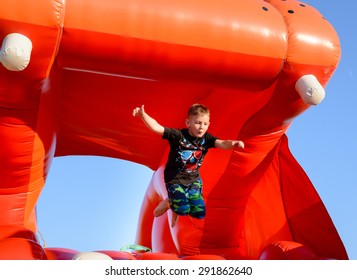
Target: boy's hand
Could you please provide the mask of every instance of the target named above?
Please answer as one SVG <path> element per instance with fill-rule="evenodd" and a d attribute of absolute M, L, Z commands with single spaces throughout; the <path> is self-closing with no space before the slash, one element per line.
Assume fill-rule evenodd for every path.
<path fill-rule="evenodd" d="M 244 142 L 239 140 L 237 141 L 233 141 L 233 143 L 232 143 L 234 147 L 238 147 L 239 148 L 244 149 Z"/>
<path fill-rule="evenodd" d="M 142 107 L 136 107 L 133 111 L 133 115 L 134 117 L 139 116 L 139 117 L 143 116 L 144 112 L 145 114 L 144 105 L 140 106 Z"/>
<path fill-rule="evenodd" d="M 133 111 L 133 113 L 132 113 L 134 117 L 140 117 L 141 119 L 147 127 L 153 131 L 158 134 L 163 135 L 165 128 L 158 123 L 158 122 L 146 113 L 144 109 L 144 105 L 140 106 L 142 107 L 136 107 Z"/>

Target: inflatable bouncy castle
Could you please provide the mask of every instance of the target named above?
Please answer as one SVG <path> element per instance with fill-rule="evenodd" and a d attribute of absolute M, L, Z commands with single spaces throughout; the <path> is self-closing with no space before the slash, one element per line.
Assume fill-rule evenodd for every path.
<path fill-rule="evenodd" d="M 326 18 L 308 4 L 293 0 L 222 0 L 218 1 L 188 0 L 35 0 L 0 0 L 0 86 L 0 259 L 83 259 L 100 256 L 117 259 L 348 259 L 344 246 L 324 205 L 308 177 L 290 152 L 286 132 L 296 117 L 324 100 L 326 86 L 339 62 L 341 50 L 338 36 Z M 74 248 L 43 248 L 37 240 L 36 204 L 46 181 L 53 158 L 68 155 L 93 155 L 121 159 L 145 165 L 155 171 L 143 199 L 134 243 L 151 250 L 134 252 L 102 251 L 79 257 Z M 142 104 L 159 123 L 171 127 L 181 127 L 188 107 L 197 101 L 209 107 L 212 115 L 211 133 L 223 139 L 239 139 L 244 141 L 245 148 L 226 151 L 210 151 L 201 170 L 204 185 L 203 194 L 207 209 L 206 217 L 200 220 L 182 216 L 174 228 L 170 227 L 171 210 L 156 219 L 152 213 L 157 204 L 167 197 L 162 175 L 169 146 L 131 115 L 133 108 Z"/>

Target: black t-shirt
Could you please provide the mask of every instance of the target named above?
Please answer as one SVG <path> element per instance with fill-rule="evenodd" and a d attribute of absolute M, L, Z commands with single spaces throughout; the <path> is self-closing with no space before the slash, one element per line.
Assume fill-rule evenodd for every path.
<path fill-rule="evenodd" d="M 165 127 L 162 138 L 169 141 L 170 149 L 164 173 L 165 183 L 175 183 L 188 184 L 200 178 L 199 168 L 202 164 L 203 159 L 209 148 L 215 147 L 215 142 L 218 138 L 211 135 L 210 133 L 206 132 L 204 136 L 200 138 L 193 137 L 189 134 L 188 129 L 174 129 Z"/>

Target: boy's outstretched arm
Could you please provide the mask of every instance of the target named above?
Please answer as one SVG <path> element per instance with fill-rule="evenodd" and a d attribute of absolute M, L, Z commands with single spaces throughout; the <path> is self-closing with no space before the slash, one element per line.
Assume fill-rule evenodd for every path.
<path fill-rule="evenodd" d="M 217 139 L 215 142 L 215 146 L 216 148 L 220 148 L 226 150 L 231 149 L 235 147 L 242 148 L 243 150 L 244 146 L 244 142 L 239 140 L 223 140 Z"/>
<path fill-rule="evenodd" d="M 144 109 L 144 105 L 140 106 L 142 107 L 136 107 L 133 111 L 133 116 L 136 117 L 140 117 L 147 127 L 158 134 L 163 135 L 164 131 L 164 127 L 161 125 L 154 119 L 146 113 Z"/>

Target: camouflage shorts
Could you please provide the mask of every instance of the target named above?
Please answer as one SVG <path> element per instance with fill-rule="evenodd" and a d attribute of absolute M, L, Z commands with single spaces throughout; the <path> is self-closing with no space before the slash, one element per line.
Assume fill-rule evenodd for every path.
<path fill-rule="evenodd" d="M 202 195 L 202 180 L 200 179 L 192 183 L 186 184 L 166 184 L 166 188 L 167 188 L 170 205 L 172 211 L 179 215 L 189 215 L 195 218 L 199 219 L 204 218 L 206 212 L 205 207 L 204 201 Z"/>

